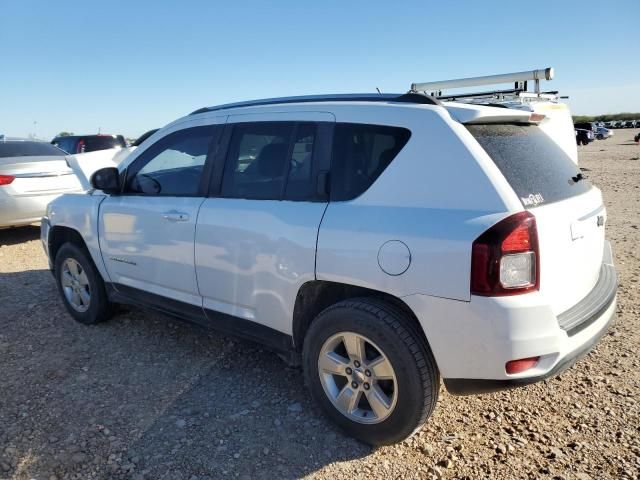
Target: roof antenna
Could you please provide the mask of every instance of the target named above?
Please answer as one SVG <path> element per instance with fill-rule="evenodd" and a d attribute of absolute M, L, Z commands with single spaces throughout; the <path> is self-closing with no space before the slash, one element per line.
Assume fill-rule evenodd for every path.
<path fill-rule="evenodd" d="M 382 94 L 381 90 L 377 87 L 376 88 L 377 92 L 381 95 Z"/>

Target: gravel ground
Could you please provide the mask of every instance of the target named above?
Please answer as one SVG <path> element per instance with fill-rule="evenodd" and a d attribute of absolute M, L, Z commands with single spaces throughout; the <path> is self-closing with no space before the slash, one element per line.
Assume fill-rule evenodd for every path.
<path fill-rule="evenodd" d="M 439 405 L 424 430 L 397 446 L 370 449 L 335 430 L 311 402 L 298 370 L 286 368 L 276 356 L 255 346 L 138 309 L 125 310 L 108 323 L 89 328 L 72 322 L 60 302 L 34 227 L 0 231 L 0 479 L 125 479 L 290 478 L 550 478 L 567 479 L 640 478 L 640 361 L 637 354 L 640 337 L 639 266 L 640 147 L 630 140 L 638 130 L 617 130 L 615 137 L 580 148 L 580 164 L 604 193 L 609 214 L 608 235 L 613 244 L 620 280 L 617 322 L 593 352 L 559 378 L 509 392 L 473 397 L 452 397 L 442 388 Z"/>

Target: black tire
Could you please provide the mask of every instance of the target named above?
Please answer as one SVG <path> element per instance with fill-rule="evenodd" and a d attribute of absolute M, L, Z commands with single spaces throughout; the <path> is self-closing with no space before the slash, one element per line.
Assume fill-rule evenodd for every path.
<path fill-rule="evenodd" d="M 104 283 L 100 274 L 97 270 L 88 252 L 83 248 L 71 243 L 66 243 L 61 246 L 56 255 L 55 262 L 55 275 L 57 287 L 62 300 L 69 314 L 77 321 L 83 324 L 95 324 L 109 319 L 113 314 L 114 310 L 114 306 L 108 299 Z M 76 310 L 69 302 L 63 290 L 62 280 L 63 264 L 68 259 L 73 259 L 80 265 L 88 280 L 90 292 L 90 299 L 88 309 L 83 312 Z"/>
<path fill-rule="evenodd" d="M 329 418 L 351 436 L 369 445 L 387 445 L 399 442 L 409 437 L 421 428 L 433 411 L 437 402 L 440 382 L 439 372 L 431 350 L 415 324 L 401 309 L 386 302 L 371 298 L 361 298 L 341 302 L 326 309 L 313 321 L 305 338 L 303 350 L 303 364 L 306 383 L 314 399 L 323 409 Z M 324 342 L 339 332 L 351 332 L 365 336 L 381 348 L 393 367 L 397 382 L 397 398 L 395 407 L 386 419 L 374 424 L 360 423 L 349 418 L 337 409 L 324 391 L 319 373 L 318 361 Z"/>

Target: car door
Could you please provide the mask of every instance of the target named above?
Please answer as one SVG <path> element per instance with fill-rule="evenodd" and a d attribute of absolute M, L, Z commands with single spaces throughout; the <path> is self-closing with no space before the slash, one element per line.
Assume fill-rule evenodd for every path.
<path fill-rule="evenodd" d="M 303 283 L 315 279 L 315 255 L 317 234 L 328 199 L 322 189 L 330 159 L 330 143 L 334 122 L 334 115 L 327 113 L 302 112 L 297 114 L 229 115 L 225 132 L 228 142 L 224 152 L 225 162 L 224 170 L 213 175 L 210 197 L 202 205 L 197 223 L 195 247 L 197 280 L 206 313 L 212 322 L 223 313 L 234 317 L 235 329 L 262 332 L 261 340 L 267 344 L 275 331 L 291 335 L 291 317 L 298 290 Z M 267 328 L 251 329 L 256 324 Z"/>
<path fill-rule="evenodd" d="M 120 293 L 153 303 L 167 299 L 198 307 L 202 315 L 201 300 L 196 283 L 194 257 L 194 240 L 196 219 L 207 189 L 210 163 L 223 129 L 223 125 L 208 125 L 181 129 L 168 134 L 142 152 L 127 168 L 122 194 L 109 196 L 101 203 L 99 218 L 100 247 L 111 282 Z"/>

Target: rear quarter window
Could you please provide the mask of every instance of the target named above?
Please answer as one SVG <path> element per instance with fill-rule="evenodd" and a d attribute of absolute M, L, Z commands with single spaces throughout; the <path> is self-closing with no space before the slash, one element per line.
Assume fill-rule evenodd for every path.
<path fill-rule="evenodd" d="M 578 177 L 580 170 L 567 154 L 536 125 L 496 124 L 486 124 L 482 125 L 466 125 L 466 127 L 495 163 L 520 199 L 524 207 L 528 208 L 559 201 L 587 192 L 592 186 L 588 180 Z"/>
<path fill-rule="evenodd" d="M 351 124 L 344 123 L 336 125 L 333 144 L 331 167 L 331 201 L 342 201 L 354 199 L 366 191 L 382 173 L 398 154 L 409 140 L 411 132 L 405 128 L 360 124 Z"/>

